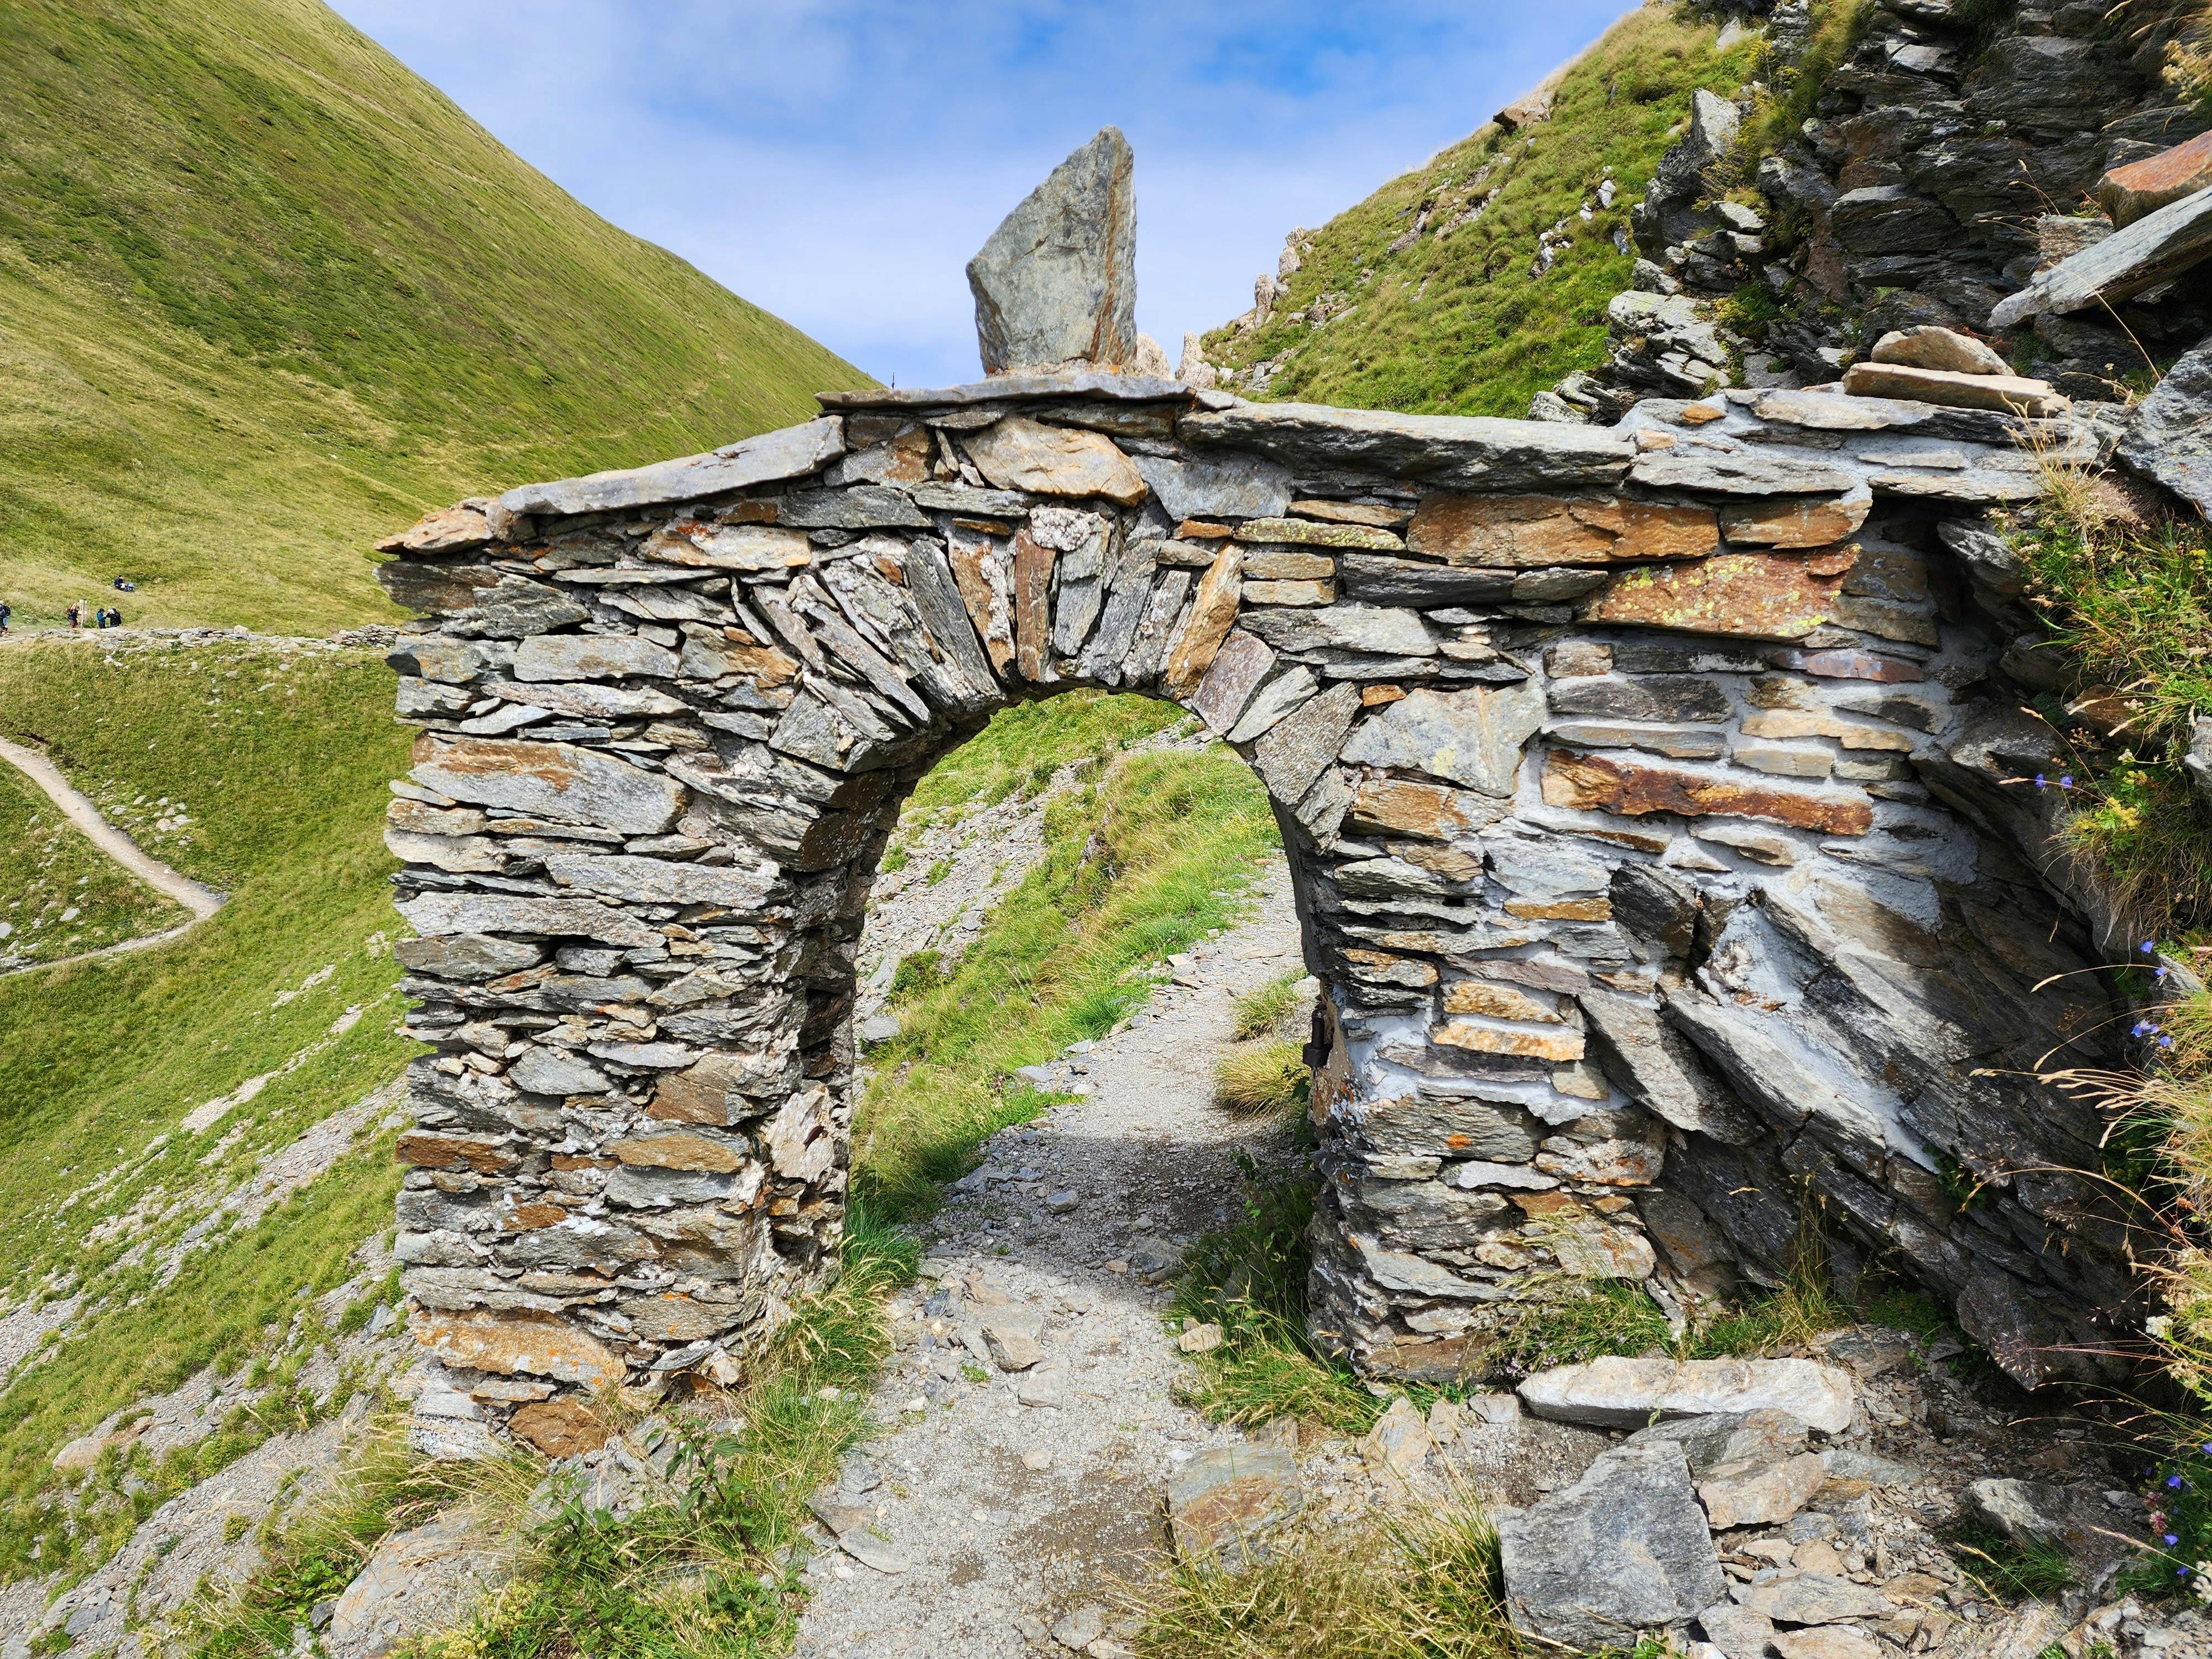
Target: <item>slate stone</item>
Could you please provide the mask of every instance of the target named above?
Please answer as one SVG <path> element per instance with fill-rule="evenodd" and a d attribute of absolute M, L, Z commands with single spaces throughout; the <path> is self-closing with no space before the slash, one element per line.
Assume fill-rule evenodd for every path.
<path fill-rule="evenodd" d="M 1504 1586 L 1510 1616 L 1516 1630 L 1571 1650 L 1627 1649 L 1640 1632 L 1682 1623 L 1720 1600 L 1728 1588 L 1680 1449 L 1670 1444 L 1618 1447 L 1601 1456 L 1572 1487 L 1498 1522 Z"/>
<path fill-rule="evenodd" d="M 2195 506 L 2200 514 L 2212 518 L 2212 340 L 2207 340 L 2176 362 L 2161 380 L 2135 408 L 2118 446 L 2118 456 L 2131 469 L 2160 484 Z"/>
<path fill-rule="evenodd" d="M 2117 227 L 2127 226 L 2162 207 L 2212 185 L 2212 132 L 2204 132 L 2156 155 L 2113 168 L 2100 179 L 2094 193 Z"/>
<path fill-rule="evenodd" d="M 476 981 L 493 979 L 531 967 L 544 958 L 544 947 L 535 944 L 506 939 L 479 933 L 459 933 L 398 940 L 392 945 L 394 958 L 410 971 L 449 980 Z"/>
<path fill-rule="evenodd" d="M 473 1515 L 457 1509 L 419 1527 L 390 1535 L 380 1543 L 362 1570 L 340 1595 L 321 1644 L 334 1659 L 374 1659 L 410 1641 L 441 1634 L 465 1624 L 478 1601 L 496 1589 L 514 1575 L 514 1559 Z"/>
<path fill-rule="evenodd" d="M 1264 684 L 1226 736 L 1231 743 L 1245 743 L 1256 739 L 1316 694 L 1319 683 L 1310 669 L 1297 665 Z"/>
<path fill-rule="evenodd" d="M 1455 565 L 1518 568 L 1598 564 L 1630 560 L 1701 557 L 1719 550 L 1719 537 L 1713 509 L 1696 505 L 1647 502 L 1607 496 L 1564 500 L 1553 496 L 1469 495 L 1436 492 L 1425 495 L 1407 534 L 1413 550 L 1445 558 Z"/>
<path fill-rule="evenodd" d="M 1730 1594 L 1738 1604 L 1782 1625 L 1814 1626 L 1886 1618 L 1896 1610 L 1893 1603 L 1878 1591 L 1831 1575 L 1808 1572 L 1762 1584 L 1737 1583 L 1730 1587 Z"/>
<path fill-rule="evenodd" d="M 1956 218 L 1938 203 L 1919 195 L 1906 185 L 1882 185 L 1849 190 L 1838 196 L 1829 209 L 1829 222 L 1836 240 L 1847 252 L 1857 256 L 1940 251 L 1954 246 L 1963 234 Z"/>
<path fill-rule="evenodd" d="M 507 1075 L 514 1086 L 528 1092 L 559 1096 L 607 1093 L 612 1085 L 603 1073 L 583 1060 L 566 1051 L 533 1045 L 509 1067 Z"/>
<path fill-rule="evenodd" d="M 1375 605 L 1410 605 L 1422 608 L 1505 603 L 1515 599 L 1515 574 L 1511 570 L 1465 569 L 1367 554 L 1350 553 L 1337 559 L 1337 575 L 1348 599 Z"/>
<path fill-rule="evenodd" d="M 1275 799 L 1294 804 L 1305 795 L 1338 752 L 1361 707 L 1359 693 L 1354 685 L 1339 684 L 1310 700 L 1259 738 L 1253 760 Z"/>
<path fill-rule="evenodd" d="M 1989 345 L 1952 330 L 1933 325 L 1922 325 L 1884 334 L 1868 354 L 1870 362 L 1905 365 L 1924 369 L 2007 377 L 2014 373 L 2008 361 Z"/>
<path fill-rule="evenodd" d="M 1119 129 L 1109 126 L 1070 155 L 1002 222 L 967 268 L 975 300 L 980 354 L 986 374 L 1057 367 L 1072 362 L 1110 368 L 1133 364 L 1137 356 L 1134 253 L 1136 223 L 1133 153 Z"/>
<path fill-rule="evenodd" d="M 1681 489 L 1729 495 L 1844 494 L 1854 489 L 1860 481 L 1854 474 L 1820 460 L 1788 453 L 1691 450 L 1679 447 L 1638 454 L 1631 474 L 1636 483 L 1654 489 Z"/>
<path fill-rule="evenodd" d="M 963 440 L 964 447 L 983 476 L 999 488 L 1063 497 L 1103 496 L 1127 507 L 1143 502 L 1147 487 L 1134 465 L 1110 440 L 1099 433 L 1042 424 L 1022 416 L 1010 415 Z"/>
<path fill-rule="evenodd" d="M 1989 329 L 2001 332 L 2043 313 L 2071 313 L 2101 300 L 2116 301 L 2144 292 L 2212 255 L 2212 185 L 2154 212 L 2033 276 L 2027 287 L 1999 303 L 1990 314 Z"/>
<path fill-rule="evenodd" d="M 453 799 L 484 806 L 500 807 L 563 822 L 593 824 L 631 835 L 657 835 L 672 826 L 687 799 L 684 788 L 664 774 L 644 769 L 592 748 L 558 744 L 455 738 L 436 740 L 410 773 L 416 781 Z"/>
<path fill-rule="evenodd" d="M 1255 635 L 1234 629 L 1223 641 L 1190 703 L 1218 736 L 1236 726 L 1255 693 L 1276 663 L 1275 653 Z"/>
<path fill-rule="evenodd" d="M 769 483 L 804 477 L 829 465 L 844 453 L 843 421 L 834 415 L 765 434 L 706 453 L 634 469 L 619 470 L 511 489 L 500 498 L 500 506 L 511 514 L 565 515 L 623 509 L 702 498 Z"/>
<path fill-rule="evenodd" d="M 1708 1640 L 1721 1650 L 1726 1659 L 1771 1659 L 1771 1644 L 1776 1632 L 1771 1620 L 1729 1601 L 1721 1601 L 1698 1613 L 1698 1622 Z"/>
<path fill-rule="evenodd" d="M 516 680 L 530 683 L 629 678 L 675 678 L 680 670 L 678 653 L 650 641 L 631 635 L 560 635 L 524 639 L 514 649 L 512 662 Z"/>
<path fill-rule="evenodd" d="M 903 492 L 881 484 L 860 484 L 843 489 L 794 492 L 780 498 L 777 506 L 778 524 L 805 529 L 833 529 L 855 531 L 884 528 L 930 528 L 931 521 Z"/>
<path fill-rule="evenodd" d="M 2063 415 L 2070 410 L 2070 401 L 2043 380 L 1978 371 L 1955 373 L 1893 363 L 1868 362 L 1851 365 L 1842 382 L 1847 395 L 1913 400 L 2041 418 Z"/>
<path fill-rule="evenodd" d="M 1621 480 L 1633 452 L 1627 436 L 1599 428 L 1482 417 L 1413 415 L 1289 403 L 1239 404 L 1231 409 L 1192 414 L 1179 422 L 1178 434 L 1194 446 L 1255 451 L 1302 471 L 1377 472 L 1490 489 L 1607 487 Z"/>
<path fill-rule="evenodd" d="M 1199 456 L 1181 459 L 1141 455 L 1133 459 L 1138 470 L 1171 519 L 1178 520 L 1271 518 L 1286 512 L 1292 496 L 1291 476 L 1286 469 L 1266 459 L 1242 455 Z"/>
<path fill-rule="evenodd" d="M 1580 996 L 1595 1057 L 1607 1073 L 1630 1097 L 1677 1128 L 1707 1134 L 1731 1145 L 1747 1144 L 1759 1137 L 1759 1125 L 1705 1069 L 1690 1044 L 1662 1021 L 1656 1009 L 1629 995 L 1593 988 Z M 1682 925 L 1672 915 L 1666 921 L 1671 933 Z M 1626 890 L 1650 892 L 1631 883 Z M 1614 891 L 1622 891 L 1625 884 L 1616 881 Z"/>
<path fill-rule="evenodd" d="M 1553 682 L 1547 695 L 1554 714 L 1641 720 L 1726 721 L 1734 711 L 1725 691 L 1711 680 L 1686 676 L 1644 679 L 1609 676 L 1577 678 Z"/>
<path fill-rule="evenodd" d="M 1279 1447 L 1246 1444 L 1210 1449 L 1188 1460 L 1170 1480 L 1166 1497 L 1170 1534 L 1178 1551 L 1187 1558 L 1232 1567 L 1254 1561 L 1264 1553 L 1267 1536 L 1296 1516 L 1304 1504 L 1295 1453 Z"/>
<path fill-rule="evenodd" d="M 1391 656 L 1429 657 L 1437 654 L 1437 639 L 1414 611 L 1346 603 L 1312 610 L 1255 611 L 1241 618 L 1243 625 L 1279 651 L 1301 652 L 1341 650 Z"/>
<path fill-rule="evenodd" d="M 1536 1373 L 1523 1380 L 1517 1389 L 1526 1407 L 1538 1416 L 1601 1427 L 1643 1427 L 1656 1417 L 1696 1416 L 1771 1410 L 1784 1413 L 1825 1435 L 1840 1434 L 1852 1421 L 1857 1393 L 1847 1372 L 1804 1359 L 1683 1361 L 1608 1357 Z"/>
<path fill-rule="evenodd" d="M 1418 770 L 1498 797 L 1510 796 L 1516 782 L 1523 746 L 1546 717 L 1541 691 L 1525 683 L 1449 693 L 1419 690 L 1385 708 L 1381 715 L 1364 722 L 1343 754 L 1352 763 Z"/>

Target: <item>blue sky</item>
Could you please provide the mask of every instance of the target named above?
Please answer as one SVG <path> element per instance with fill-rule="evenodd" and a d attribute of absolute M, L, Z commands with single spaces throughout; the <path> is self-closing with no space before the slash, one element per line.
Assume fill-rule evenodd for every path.
<path fill-rule="evenodd" d="M 1115 5 L 1050 0 L 766 0 L 735 5 L 672 0 L 334 0 L 336 9 L 440 88 L 507 145 L 610 221 L 672 250 L 878 376 L 907 385 L 959 383 L 978 374 L 965 263 L 1006 212 L 1067 153 L 1107 123 L 1122 127 L 1137 155 L 1139 324 L 1177 356 L 1183 331 L 1211 328 L 1243 311 L 1294 225 L 1316 226 L 1466 133 L 1600 34 L 1627 0 L 1426 0 L 1331 5 L 1291 0 L 1126 0 Z"/>

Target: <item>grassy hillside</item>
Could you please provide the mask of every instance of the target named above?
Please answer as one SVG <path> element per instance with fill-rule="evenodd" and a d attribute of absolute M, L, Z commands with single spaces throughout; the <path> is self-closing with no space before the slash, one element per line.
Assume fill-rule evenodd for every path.
<path fill-rule="evenodd" d="M 1671 6 L 1648 5 L 1621 20 L 1564 76 L 1551 118 L 1515 135 L 1488 125 L 1319 229 L 1267 325 L 1243 337 L 1226 327 L 1205 337 L 1208 361 L 1242 371 L 1270 359 L 1277 363 L 1264 397 L 1420 412 L 1524 416 L 1534 392 L 1605 359 L 1606 302 L 1628 285 L 1634 256 L 1613 243 L 1700 86 L 1728 94 L 1753 74 L 1756 46 L 1749 40 L 1717 53 L 1715 26 L 1683 21 Z M 1540 235 L 1555 228 L 1565 241 L 1549 270 L 1535 270 Z M 1609 172 L 1618 191 L 1610 208 L 1601 205 L 1600 188 Z M 1318 302 L 1327 320 L 1304 321 Z"/>
<path fill-rule="evenodd" d="M 686 453 L 809 416 L 813 391 L 866 383 L 866 376 L 668 253 L 610 227 L 510 154 L 431 88 L 314 0 L 21 0 L 0 9 L 0 592 L 31 623 L 129 573 L 141 592 L 123 600 L 129 622 L 234 622 L 296 635 L 392 614 L 369 578 L 367 544 L 433 504 L 516 483 Z"/>
<path fill-rule="evenodd" d="M 85 642 L 15 646 L 0 653 L 0 734 L 42 744 L 79 787 L 128 822 L 137 797 L 180 804 L 189 824 L 156 841 L 162 858 L 232 897 L 222 911 L 178 941 L 139 953 L 0 979 L 0 1298 L 11 1309 L 37 1297 L 84 1291 L 95 1304 L 0 1394 L 0 1578 L 23 1571 L 34 1544 L 47 1568 L 102 1547 L 97 1534 L 64 1537 L 46 1502 L 53 1449 L 115 1408 L 218 1363 L 229 1369 L 264 1348 L 289 1317 L 303 1286 L 328 1291 L 350 1276 L 353 1249 L 389 1224 L 398 1171 L 380 1133 L 258 1227 L 215 1231 L 173 1283 L 159 1285 L 157 1262 L 261 1158 L 395 1076 L 403 1060 L 386 851 L 380 842 L 386 780 L 404 770 L 409 733 L 392 721 L 392 674 L 371 653 L 222 644 L 106 654 Z M 258 1091 L 198 1133 L 180 1127 L 192 1109 L 273 1073 Z"/>

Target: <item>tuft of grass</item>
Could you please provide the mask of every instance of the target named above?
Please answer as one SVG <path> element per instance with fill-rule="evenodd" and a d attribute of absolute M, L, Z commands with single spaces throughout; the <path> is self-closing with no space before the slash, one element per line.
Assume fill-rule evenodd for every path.
<path fill-rule="evenodd" d="M 1237 1044 L 1224 1052 L 1216 1066 L 1214 1103 L 1237 1116 L 1297 1116 L 1304 1113 L 1310 1085 L 1310 1069 L 1304 1061 L 1302 1044 L 1282 1037 Z"/>
<path fill-rule="evenodd" d="M 1490 1366 L 1510 1376 L 1522 1376 L 1552 1366 L 1581 1363 L 1607 1355 L 1634 1355 L 1670 1349 L 1674 1337 L 1666 1315 L 1640 1286 L 1620 1281 L 1568 1282 L 1556 1295 L 1516 1304 L 1499 1328 L 1487 1357 Z"/>
<path fill-rule="evenodd" d="M 2045 469 L 2043 494 L 2031 514 L 2016 515 L 2009 537 L 2027 579 L 2027 598 L 2045 623 L 2049 647 L 2063 659 L 2081 687 L 2107 687 L 2134 712 L 2108 739 L 2080 729 L 2070 735 L 2079 757 L 2064 787 L 2073 807 L 2061 830 L 2062 839 L 2108 887 L 2116 911 L 2134 917 L 2146 935 L 2171 936 L 2212 921 L 2212 817 L 2182 765 L 2195 715 L 2212 712 L 2212 532 L 2203 523 L 2145 510 L 2087 473 L 2054 465 Z M 2043 787 L 2063 787 L 2046 775 Z"/>
<path fill-rule="evenodd" d="M 815 414 L 810 394 L 869 378 L 666 252 L 612 228 L 514 156 L 446 98 L 325 7 L 286 0 L 21 0 L 0 10 L 0 106 L 10 113 L 0 179 L 0 581 L 22 627 L 55 621 L 70 600 L 98 599 L 118 572 L 139 581 L 122 603 L 131 623 L 216 623 L 308 634 L 396 615 L 372 580 L 370 544 L 432 506 L 526 482 L 694 452 Z"/>
<path fill-rule="evenodd" d="M 1144 1659 L 1515 1659 L 1522 1651 L 1504 1612 L 1495 1528 L 1470 1495 L 1410 1509 L 1388 1521 L 1334 1529 L 1309 1528 L 1279 1540 L 1264 1559 L 1233 1574 L 1209 1563 L 1179 1562 L 1153 1582 L 1123 1586 L 1123 1602 L 1146 1623 L 1134 1644 Z"/>
<path fill-rule="evenodd" d="M 2057 1595 L 2074 1582 L 2074 1569 L 2063 1547 L 2043 1540 L 2017 1540 L 1990 1529 L 1969 1525 L 1954 1528 L 1948 1539 L 1952 1553 L 1965 1571 L 1974 1579 L 1995 1599 L 2011 1602 L 2023 1599 L 2048 1600 Z"/>
<path fill-rule="evenodd" d="M 1371 1426 L 1382 1407 L 1346 1368 L 1316 1352 L 1306 1336 L 1306 1292 L 1311 1258 L 1307 1239 L 1318 1182 L 1310 1171 L 1266 1174 L 1249 1153 L 1239 1153 L 1244 1216 L 1228 1227 L 1201 1237 L 1188 1246 L 1170 1313 L 1184 1323 L 1210 1322 L 1223 1327 L 1223 1345 L 1194 1358 L 1194 1384 L 1184 1387 L 1187 1401 L 1215 1420 L 1252 1425 L 1285 1415 L 1337 1432 L 1358 1433 Z"/>
<path fill-rule="evenodd" d="M 1273 1036 L 1287 1037 L 1296 1035 L 1290 1024 L 1300 1005 L 1299 987 L 1304 977 L 1299 970 L 1291 970 L 1237 997 L 1233 1003 L 1233 1036 L 1241 1042 Z"/>
<path fill-rule="evenodd" d="M 1607 356 L 1607 303 L 1628 284 L 1635 254 L 1614 244 L 1700 86 L 1728 94 L 1753 75 L 1757 49 L 1749 42 L 1717 53 L 1717 26 L 1681 8 L 1644 6 L 1621 19 L 1568 70 L 1558 87 L 1552 118 L 1520 134 L 1486 125 L 1320 228 L 1267 324 L 1246 335 L 1219 328 L 1204 338 L 1208 361 L 1235 372 L 1275 362 L 1263 396 L 1413 412 L 1525 416 L 1533 396 L 1572 371 L 1597 368 Z M 1566 239 L 1556 264 L 1540 275 L 1531 263 L 1540 234 L 1556 229 Z M 1598 207 L 1599 185 L 1609 173 L 1618 191 L 1611 209 Z M 1304 322 L 1318 303 L 1328 320 Z"/>

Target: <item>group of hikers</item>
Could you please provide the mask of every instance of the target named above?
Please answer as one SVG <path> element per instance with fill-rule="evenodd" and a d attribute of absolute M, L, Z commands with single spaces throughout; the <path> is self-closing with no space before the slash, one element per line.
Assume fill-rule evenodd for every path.
<path fill-rule="evenodd" d="M 104 605 L 93 608 L 88 619 L 87 608 L 81 601 L 73 601 L 66 609 L 64 615 L 68 629 L 77 630 L 88 626 L 97 629 L 120 628 L 125 619 L 119 608 Z M 0 600 L 0 637 L 9 633 L 12 618 L 12 605 L 5 600 Z M 126 577 L 117 576 L 112 585 L 119 592 L 136 592 L 137 584 Z"/>

